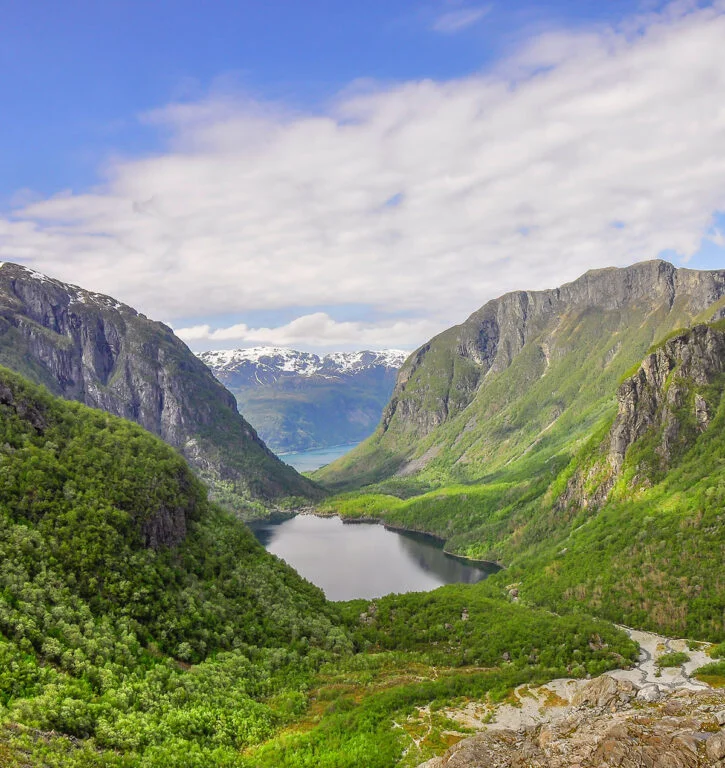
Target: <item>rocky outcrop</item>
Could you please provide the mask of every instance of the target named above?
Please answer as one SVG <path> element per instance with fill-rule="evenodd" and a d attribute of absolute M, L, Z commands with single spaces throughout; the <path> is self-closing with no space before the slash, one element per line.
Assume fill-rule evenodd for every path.
<path fill-rule="evenodd" d="M 673 463 L 709 426 L 721 394 L 720 389 L 707 390 L 725 370 L 725 332 L 709 325 L 698 325 L 667 340 L 645 357 L 637 372 L 623 381 L 617 392 L 618 410 L 609 434 L 599 451 L 601 457 L 588 469 L 577 472 L 558 501 L 560 510 L 572 504 L 581 507 L 598 507 L 606 500 L 620 475 L 629 449 L 638 441 L 646 439 L 652 448 L 649 464 L 637 467 L 638 482 L 645 485 L 659 474 L 666 471 Z"/>
<path fill-rule="evenodd" d="M 725 718 L 725 693 L 716 691 L 679 691 L 656 703 L 635 702 L 631 693 L 621 692 L 602 706 L 600 702 L 585 702 L 577 707 L 566 717 L 553 724 L 539 726 L 522 732 L 509 730 L 487 731 L 459 742 L 442 757 L 431 760 L 419 768 L 579 768 L 712 768 L 725 765 L 725 734 L 722 729 Z"/>
<path fill-rule="evenodd" d="M 134 421 L 180 450 L 218 497 L 232 507 L 243 509 L 254 499 L 270 500 L 286 496 L 318 496 L 320 491 L 273 455 L 237 411 L 235 399 L 165 324 L 153 321 L 115 299 L 57 281 L 18 265 L 6 263 L 0 265 L 0 363 L 45 386 L 56 394 Z M 158 531 L 150 531 L 150 540 L 160 535 Z"/>
<path fill-rule="evenodd" d="M 410 357 L 401 370 L 389 405 L 383 418 L 382 427 L 387 430 L 394 418 L 408 422 L 409 430 L 422 437 L 466 407 L 487 377 L 508 368 L 527 343 L 554 321 L 579 309 L 624 312 L 631 306 L 644 303 L 654 308 L 662 306 L 671 309 L 677 304 L 679 311 L 695 316 L 725 296 L 725 271 L 703 272 L 676 268 L 665 261 L 644 262 L 625 269 L 607 269 L 590 271 L 577 280 L 556 289 L 540 291 L 518 291 L 490 301 L 461 324 L 436 337 Z M 422 393 L 409 397 L 409 382 L 421 377 L 437 379 L 441 390 L 437 405 Z M 542 344 L 542 356 L 548 365 L 551 352 L 547 341 Z M 458 375 L 464 366 L 471 369 L 463 379 Z M 449 408 L 451 401 L 455 402 L 455 408 Z"/>
<path fill-rule="evenodd" d="M 616 472 L 621 468 L 628 448 L 650 430 L 659 430 L 660 436 L 656 451 L 666 467 L 675 452 L 686 446 L 693 433 L 687 429 L 688 423 L 696 427 L 695 434 L 708 428 L 711 416 L 711 407 L 697 388 L 706 387 L 725 369 L 725 333 L 706 325 L 700 325 L 667 341 L 646 357 L 638 371 L 622 383 L 617 394 L 618 412 L 610 434 L 609 461 Z"/>
<path fill-rule="evenodd" d="M 700 666 L 711 662 L 708 645 L 692 650 L 684 640 L 628 629 L 627 634 L 640 644 L 640 657 L 631 669 L 611 671 L 591 680 L 564 678 L 551 681 L 542 686 L 520 685 L 505 702 L 468 702 L 445 709 L 444 713 L 454 729 L 458 723 L 479 732 L 461 740 L 444 754 L 418 768 L 604 768 L 617 766 L 623 768 L 701 768 L 725 764 L 725 695 L 725 691 L 711 688 L 693 675 Z M 674 652 L 684 652 L 688 659 L 681 667 L 661 668 L 658 660 Z"/>

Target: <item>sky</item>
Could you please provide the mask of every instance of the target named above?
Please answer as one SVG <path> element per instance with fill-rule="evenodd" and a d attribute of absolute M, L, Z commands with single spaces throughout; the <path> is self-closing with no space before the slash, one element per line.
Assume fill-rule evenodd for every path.
<path fill-rule="evenodd" d="M 107 293 L 166 323 L 196 351 L 271 344 L 316 351 L 380 348 L 413 349 L 507 290 L 553 288 L 591 269 L 662 257 L 691 268 L 725 268 L 725 2 L 626 0 L 495 0 L 228 2 L 0 0 L 0 261 L 14 261 L 91 290 Z"/>

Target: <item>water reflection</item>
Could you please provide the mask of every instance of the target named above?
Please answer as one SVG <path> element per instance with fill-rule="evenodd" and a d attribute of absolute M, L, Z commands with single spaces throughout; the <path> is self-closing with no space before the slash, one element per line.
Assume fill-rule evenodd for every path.
<path fill-rule="evenodd" d="M 430 538 L 408 533 L 399 533 L 399 545 L 403 552 L 423 570 L 434 573 L 445 583 L 475 583 L 500 569 L 492 564 L 472 563 L 445 553 L 440 544 L 432 543 Z"/>
<path fill-rule="evenodd" d="M 440 544 L 429 537 L 392 531 L 375 524 L 343 524 L 340 519 L 301 515 L 278 523 L 257 523 L 251 527 L 259 541 L 271 552 L 282 558 L 306 578 L 323 589 L 329 600 L 378 597 L 393 592 L 428 591 L 444 584 L 457 582 L 476 583 L 498 569 L 493 565 L 472 564 L 445 554 Z"/>

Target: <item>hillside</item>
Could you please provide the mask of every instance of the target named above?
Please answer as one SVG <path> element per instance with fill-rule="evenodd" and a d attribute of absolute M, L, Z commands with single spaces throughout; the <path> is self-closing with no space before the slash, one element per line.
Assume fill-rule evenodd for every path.
<path fill-rule="evenodd" d="M 359 493 L 346 493 L 325 503 L 321 510 L 349 516 L 381 519 L 388 524 L 432 532 L 446 539 L 446 549 L 473 557 L 500 561 L 507 569 L 491 581 L 516 590 L 524 599 L 559 612 L 585 610 L 617 622 L 671 634 L 721 641 L 725 636 L 725 586 L 721 558 L 725 542 L 723 506 L 725 483 L 725 443 L 722 436 L 725 413 L 725 322 L 721 320 L 670 334 L 653 346 L 601 399 L 607 404 L 595 422 L 581 402 L 579 416 L 569 414 L 572 438 L 568 443 L 552 429 L 523 458 L 502 467 L 476 483 L 454 483 L 416 493 L 417 477 L 397 478 Z M 570 380 L 591 386 L 591 366 L 569 371 Z M 717 301 L 704 315 L 720 314 Z M 698 277 L 707 279 L 719 276 L 706 273 Z M 627 342 L 622 332 L 622 350 Z"/>
<path fill-rule="evenodd" d="M 600 440 L 595 436 L 552 488 L 539 509 L 549 509 L 548 515 L 528 527 L 514 546 L 508 545 L 524 592 L 556 609 L 569 609 L 575 602 L 598 614 L 634 625 L 720 640 L 725 638 L 725 574 L 722 567 L 725 531 L 725 321 L 712 326 L 700 325 L 660 343 L 643 361 L 634 374 L 624 380 L 618 391 L 618 413 Z"/>
<path fill-rule="evenodd" d="M 61 400 L 0 367 L 0 763 L 5 768 L 263 768 L 359 768 L 385 768 L 418 762 L 445 747 L 449 722 L 439 714 L 415 750 L 399 726 L 416 706 L 442 705 L 462 695 L 503 699 L 514 686 L 568 674 L 582 677 L 629 663 L 636 655 L 636 645 L 612 625 L 586 617 L 560 617 L 507 602 L 496 589 L 455 585 L 429 594 L 393 595 L 375 602 L 358 601 L 338 606 L 325 602 L 322 593 L 260 547 L 240 521 L 207 501 L 205 491 L 176 451 L 135 424 L 80 404 Z M 364 611 L 374 612 L 371 621 L 359 621 Z"/>
<path fill-rule="evenodd" d="M 47 387 L 52 393 L 131 419 L 177 448 L 210 486 L 215 499 L 244 514 L 261 514 L 261 506 L 252 504 L 292 496 L 318 497 L 320 491 L 273 455 L 237 410 L 235 400 L 167 326 L 149 319 L 114 299 L 59 282 L 17 264 L 0 264 L 0 363 Z"/>
<path fill-rule="evenodd" d="M 373 432 L 392 393 L 397 372 L 408 354 L 395 350 L 334 353 L 323 356 L 282 348 L 259 347 L 250 349 L 204 352 L 198 356 L 236 397 L 239 408 L 269 447 L 279 453 L 340 445 L 362 441 Z"/>
<path fill-rule="evenodd" d="M 673 330 L 720 317 L 725 295 L 725 271 L 705 272 L 675 268 L 664 261 L 651 261 L 623 269 L 597 270 L 555 290 L 515 292 L 489 302 L 460 325 L 445 331 L 414 352 L 400 370 L 392 398 L 375 433 L 362 445 L 316 474 L 318 479 L 332 489 L 344 490 L 395 478 L 418 489 L 453 483 L 479 481 L 500 471 L 509 476 L 525 466 L 527 475 L 545 468 L 587 435 L 598 421 L 614 414 L 616 386 L 625 372 L 640 362 L 648 348 Z"/>

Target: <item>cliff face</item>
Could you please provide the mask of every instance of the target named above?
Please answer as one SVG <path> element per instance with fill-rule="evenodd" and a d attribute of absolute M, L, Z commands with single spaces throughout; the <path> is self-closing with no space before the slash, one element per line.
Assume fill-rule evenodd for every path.
<path fill-rule="evenodd" d="M 706 430 L 710 423 L 712 404 L 697 390 L 709 386 L 725 368 L 725 333 L 705 325 L 699 325 L 687 332 L 668 340 L 655 351 L 646 357 L 637 373 L 623 382 L 618 392 L 618 413 L 610 434 L 609 461 L 615 471 L 622 468 L 627 448 L 651 430 L 659 432 L 655 450 L 666 469 L 674 453 L 688 444 L 688 422 L 699 432 Z"/>
<path fill-rule="evenodd" d="M 513 292 L 489 302 L 460 325 L 441 334 L 415 353 L 401 370 L 382 426 L 386 430 L 396 417 L 406 421 L 415 434 L 422 436 L 470 404 L 478 388 L 487 378 L 508 368 L 528 343 L 561 318 L 578 311 L 627 312 L 633 305 L 646 304 L 652 308 L 665 307 L 670 311 L 680 299 L 681 309 L 693 316 L 725 296 L 725 272 L 701 272 L 676 268 L 666 262 L 654 260 L 625 269 L 607 269 L 588 272 L 577 280 L 554 290 Z M 448 380 L 441 390 L 438 407 L 430 408 L 430 402 L 420 397 L 408 397 L 409 383 L 418 377 L 437 378 L 442 374 Z M 445 370 L 427 371 L 439 347 L 448 347 Z M 541 353 L 547 367 L 550 361 L 552 341 L 542 340 Z M 464 369 L 468 375 L 458 376 Z"/>
<path fill-rule="evenodd" d="M 560 509 L 573 504 L 578 507 L 598 507 L 606 500 L 621 474 L 630 448 L 637 445 L 638 455 L 632 458 L 637 464 L 633 481 L 646 486 L 663 475 L 709 426 L 722 394 L 722 383 L 717 381 L 725 370 L 725 331 L 708 325 L 698 325 L 669 339 L 645 357 L 637 371 L 623 381 L 617 392 L 618 411 L 608 435 L 599 449 L 597 458 L 588 468 L 579 470 L 569 482 L 557 505 Z"/>
<path fill-rule="evenodd" d="M 314 486 L 278 460 L 266 447 L 249 424 L 238 414 L 234 398 L 169 328 L 108 297 L 65 284 L 18 265 L 7 263 L 0 266 L 0 362 L 50 389 L 54 393 L 135 421 L 179 450 L 210 486 L 215 497 L 232 507 L 243 508 L 253 499 L 267 500 L 290 495 L 316 496 Z"/>
<path fill-rule="evenodd" d="M 675 329 L 720 318 L 725 302 L 725 271 L 710 272 L 678 269 L 663 261 L 650 261 L 626 268 L 595 270 L 555 290 L 513 292 L 487 303 L 463 323 L 440 334 L 411 355 L 400 370 L 394 392 L 374 436 L 343 460 L 321 471 L 319 478 L 333 487 L 345 487 L 411 473 L 471 481 L 511 464 L 524 456 L 533 457 L 546 445 L 563 449 L 572 437 L 581 437 L 614 405 L 612 397 L 621 376 L 645 355 L 648 348 Z"/>

